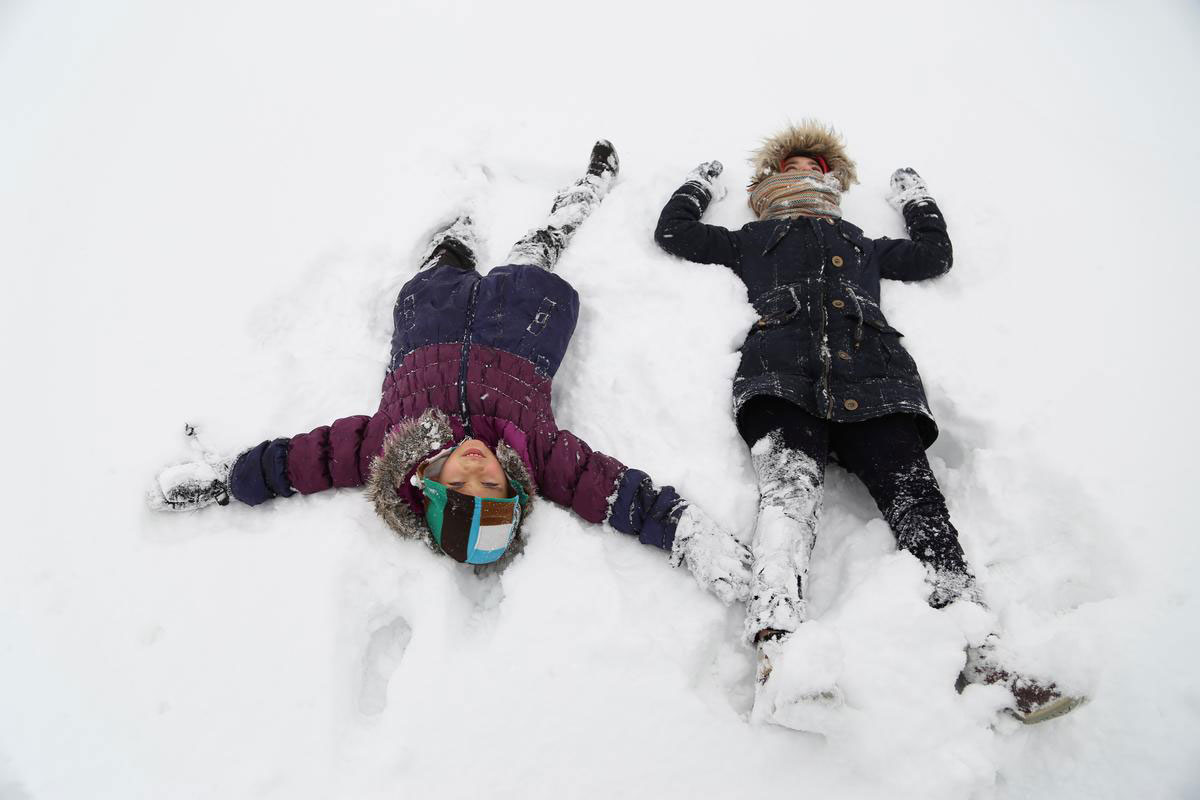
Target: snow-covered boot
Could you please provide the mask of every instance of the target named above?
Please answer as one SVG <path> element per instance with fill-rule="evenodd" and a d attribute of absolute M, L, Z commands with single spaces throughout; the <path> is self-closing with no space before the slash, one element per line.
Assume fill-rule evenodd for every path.
<path fill-rule="evenodd" d="M 607 175 L 615 176 L 619 170 L 619 159 L 611 142 L 605 139 L 600 139 L 594 145 L 591 153 L 589 166 L 587 170 L 588 174 L 600 177 Z"/>
<path fill-rule="evenodd" d="M 551 207 L 551 212 L 545 226 L 528 231 L 513 247 L 505 263 L 539 266 L 547 270 L 552 269 L 577 229 L 605 197 L 615 180 L 619 167 L 619 160 L 611 143 L 602 139 L 593 146 L 586 174 L 570 186 L 557 193 Z"/>
<path fill-rule="evenodd" d="M 808 616 L 804 595 L 811 552 L 815 542 L 816 527 L 823 494 L 823 466 L 801 450 L 787 447 L 777 430 L 757 441 L 751 452 L 760 492 L 759 510 L 751 549 L 753 557 L 751 591 L 744 628 L 745 639 L 752 642 L 764 631 L 783 633 L 794 631 Z"/>
<path fill-rule="evenodd" d="M 1085 697 L 1064 694 L 1053 681 L 1023 675 L 1004 665 L 1004 658 L 1000 652 L 1000 641 L 998 635 L 992 634 L 981 645 L 968 647 L 966 665 L 959 679 L 960 690 L 967 684 L 992 685 L 1002 685 L 1010 691 L 1015 701 L 1008 711 L 1024 724 L 1033 724 L 1049 720 L 1066 714 L 1085 701 Z"/>
<path fill-rule="evenodd" d="M 437 266 L 452 266 L 468 270 L 474 269 L 477 265 L 480 246 L 479 236 L 469 215 L 461 214 L 447 224 L 437 229 L 433 234 L 420 259 L 421 269 Z"/>
<path fill-rule="evenodd" d="M 821 622 L 806 622 L 796 632 L 785 634 L 774 633 L 759 638 L 757 645 L 758 657 L 758 680 L 756 684 L 752 719 L 806 732 L 826 734 L 836 731 L 843 721 L 844 697 L 837 683 L 842 667 L 842 653 L 839 639 L 834 632 L 821 626 Z"/>

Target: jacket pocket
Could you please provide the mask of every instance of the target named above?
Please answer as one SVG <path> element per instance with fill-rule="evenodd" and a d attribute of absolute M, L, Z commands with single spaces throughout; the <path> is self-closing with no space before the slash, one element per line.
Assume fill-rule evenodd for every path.
<path fill-rule="evenodd" d="M 544 297 L 534 317 L 528 325 L 526 329 L 527 333 L 534 336 L 538 335 L 546 328 L 557 302 L 547 297 Z"/>
<path fill-rule="evenodd" d="M 775 289 L 766 295 L 755 300 L 754 305 L 760 316 L 751 329 L 751 333 L 769 330 L 786 325 L 797 317 L 802 309 L 802 305 L 794 286 L 789 285 Z"/>
<path fill-rule="evenodd" d="M 416 300 L 415 293 L 410 293 L 399 300 L 397 308 L 397 313 L 396 326 L 405 330 L 410 330 L 414 327 L 416 320 Z"/>
<path fill-rule="evenodd" d="M 916 375 L 916 367 L 915 362 L 899 341 L 904 335 L 881 318 L 868 317 L 862 321 L 866 327 L 874 332 L 874 336 L 878 341 L 884 365 L 889 374 L 893 374 L 911 377 Z"/>
<path fill-rule="evenodd" d="M 863 321 L 866 326 L 870 327 L 883 334 L 889 334 L 902 338 L 903 334 L 893 327 L 889 326 L 884 320 L 867 317 Z"/>
<path fill-rule="evenodd" d="M 551 353 L 555 348 L 555 337 L 551 335 L 543 336 L 555 313 L 558 302 L 548 297 L 543 297 L 537 310 L 527 325 L 514 354 L 533 362 L 536 374 L 549 377 L 553 372 L 551 365 Z"/>

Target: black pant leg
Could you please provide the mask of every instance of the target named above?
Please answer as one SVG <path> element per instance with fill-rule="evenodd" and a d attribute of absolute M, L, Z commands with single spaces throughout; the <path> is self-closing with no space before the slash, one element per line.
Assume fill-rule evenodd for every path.
<path fill-rule="evenodd" d="M 914 417 L 904 414 L 897 414 L 861 422 L 830 425 L 831 447 L 842 464 L 863 481 L 895 535 L 899 546 L 911 553 L 934 572 L 934 592 L 930 599 L 931 606 L 940 607 L 956 599 L 973 586 L 973 581 L 942 493 L 931 468 Z"/>
<path fill-rule="evenodd" d="M 449 266 L 464 270 L 470 270 L 474 269 L 472 262 L 461 249 L 461 245 L 447 241 L 437 247 L 427 260 L 422 264 L 421 269 L 429 269 L 444 266 Z"/>
<path fill-rule="evenodd" d="M 777 397 L 763 395 L 752 398 L 741 409 L 737 420 L 739 432 L 751 450 L 758 441 L 775 431 L 779 431 L 784 447 L 804 452 L 823 467 L 828 462 L 829 444 L 829 423 L 810 414 L 792 402 Z"/>

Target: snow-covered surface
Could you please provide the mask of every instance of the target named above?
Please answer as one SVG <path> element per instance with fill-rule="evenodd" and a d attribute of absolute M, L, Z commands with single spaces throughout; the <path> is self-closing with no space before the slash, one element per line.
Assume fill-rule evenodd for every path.
<path fill-rule="evenodd" d="M 5 518 L 0 539 L 0 798 L 758 797 L 885 798 L 1179 798 L 1200 794 L 1200 688 L 1193 676 L 1197 645 L 1194 370 L 1200 13 L 1192 2 L 1127 3 L 567 4 L 560 2 L 10 2 L 0 6 L 0 261 L 3 265 Z M 917 167 L 951 223 L 956 268 L 936 283 L 884 286 L 884 307 L 919 361 L 943 435 L 931 453 L 964 543 L 1013 649 L 1095 699 L 1064 719 L 1027 729 L 996 715 L 999 689 L 952 690 L 965 639 L 988 624 L 961 611 L 926 608 L 919 564 L 900 553 L 862 487 L 834 469 L 813 557 L 811 657 L 786 659 L 837 681 L 848 705 L 827 738 L 750 721 L 754 659 L 738 638 L 741 620 L 655 551 L 542 503 L 525 553 L 503 576 L 480 580 L 419 544 L 396 540 L 354 491 L 171 517 L 146 510 L 143 493 L 160 466 L 190 457 L 181 424 L 197 423 L 210 447 L 228 452 L 374 408 L 388 347 L 390 304 L 426 234 L 469 194 L 492 261 L 545 213 L 553 193 L 580 175 L 594 139 L 608 136 L 621 152 L 622 176 L 559 263 L 583 296 L 579 330 L 557 380 L 556 410 L 562 425 L 701 502 L 716 519 L 748 535 L 757 503 L 749 455 L 730 422 L 728 396 L 742 334 L 752 318 L 742 285 L 722 268 L 682 263 L 656 250 L 650 235 L 661 203 L 700 160 L 722 159 L 729 195 L 707 218 L 733 227 L 747 220 L 744 154 L 781 123 L 807 115 L 841 128 L 864 181 L 844 195 L 845 215 L 873 235 L 902 235 L 900 219 L 884 200 L 893 168 Z"/>

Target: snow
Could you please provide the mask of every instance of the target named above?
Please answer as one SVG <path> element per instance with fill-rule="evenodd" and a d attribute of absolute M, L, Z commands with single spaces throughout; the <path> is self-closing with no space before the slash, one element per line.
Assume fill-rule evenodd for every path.
<path fill-rule="evenodd" d="M 824 467 L 804 451 L 786 447 L 781 432 L 775 431 L 758 440 L 750 450 L 760 499 L 752 535 L 753 562 L 754 572 L 750 599 L 747 604 L 744 633 L 750 643 L 763 630 L 794 632 L 808 617 L 806 598 L 808 592 L 810 557 L 816 538 L 815 522 L 819 515 L 823 492 Z"/>
<path fill-rule="evenodd" d="M 1194 292 L 1200 13 L 1189 2 L 979 5 L 939 2 L 753 6 L 610 3 L 600 10 L 545 2 L 285 3 L 14 2 L 0 6 L 0 258 L 4 268 L 5 522 L 0 544 L 0 798 L 807 796 L 831 798 L 1174 798 L 1200 795 L 1200 694 L 1191 672 L 1197 653 L 1197 517 L 1189 484 L 1197 451 Z M 555 384 L 560 424 L 701 503 L 716 520 L 748 536 L 757 504 L 750 457 L 730 421 L 729 393 L 742 335 L 753 320 L 743 287 L 726 269 L 668 258 L 650 236 L 661 204 L 696 163 L 720 158 L 729 195 L 705 219 L 732 227 L 747 221 L 745 153 L 785 121 L 813 116 L 842 130 L 863 181 L 842 197 L 845 217 L 872 235 L 903 236 L 901 220 L 884 200 L 894 168 L 916 167 L 947 217 L 956 251 L 954 271 L 933 283 L 884 285 L 884 309 L 920 365 L 942 434 L 931 455 L 968 555 L 1012 650 L 1093 700 L 1066 717 L 1027 729 L 999 715 L 996 687 L 953 688 L 965 643 L 988 625 L 957 609 L 929 610 L 917 561 L 900 552 L 862 486 L 832 468 L 812 563 L 810 660 L 795 652 L 794 684 L 835 675 L 847 711 L 825 737 L 752 721 L 754 654 L 740 641 L 741 609 L 722 606 L 659 552 L 544 503 L 530 520 L 528 549 L 503 575 L 481 576 L 390 534 L 359 493 L 347 491 L 174 516 L 148 511 L 143 494 L 161 467 L 191 457 L 181 427 L 191 421 L 222 454 L 374 409 L 388 352 L 390 306 L 432 227 L 469 196 L 493 264 L 583 169 L 595 138 L 610 137 L 621 156 L 621 176 L 558 265 L 583 298 L 579 328 Z M 795 36 L 798 15 L 820 35 Z"/>

